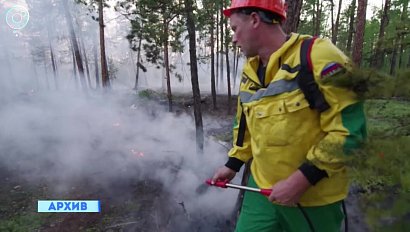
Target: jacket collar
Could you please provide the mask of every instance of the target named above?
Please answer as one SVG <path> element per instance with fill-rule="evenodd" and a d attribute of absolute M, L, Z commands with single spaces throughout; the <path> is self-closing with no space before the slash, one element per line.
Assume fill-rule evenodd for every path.
<path fill-rule="evenodd" d="M 266 78 L 265 82 L 267 83 L 271 82 L 272 78 L 272 73 L 277 71 L 278 70 L 281 64 L 280 63 L 281 58 L 288 50 L 291 47 L 299 40 L 300 35 L 292 32 L 290 37 L 278 50 L 271 54 L 267 67 L 266 72 Z M 246 76 L 254 82 L 260 84 L 258 85 L 263 86 L 260 82 L 256 72 L 258 68 L 260 56 L 256 56 L 254 57 L 248 58 L 243 71 Z"/>

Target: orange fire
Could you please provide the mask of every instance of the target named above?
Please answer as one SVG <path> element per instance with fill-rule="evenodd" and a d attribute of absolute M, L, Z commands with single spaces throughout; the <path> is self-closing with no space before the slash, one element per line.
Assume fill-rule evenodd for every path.
<path fill-rule="evenodd" d="M 131 152 L 134 156 L 139 157 L 144 157 L 144 153 L 140 151 L 134 150 L 136 149 L 131 149 Z"/>

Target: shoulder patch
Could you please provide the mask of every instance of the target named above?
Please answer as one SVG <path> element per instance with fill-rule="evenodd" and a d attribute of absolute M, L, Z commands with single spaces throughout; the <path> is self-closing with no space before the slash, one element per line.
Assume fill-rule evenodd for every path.
<path fill-rule="evenodd" d="M 336 75 L 336 74 L 344 71 L 345 69 L 342 65 L 338 63 L 333 62 L 326 65 L 321 72 L 321 77 L 322 79 L 330 77 Z"/>

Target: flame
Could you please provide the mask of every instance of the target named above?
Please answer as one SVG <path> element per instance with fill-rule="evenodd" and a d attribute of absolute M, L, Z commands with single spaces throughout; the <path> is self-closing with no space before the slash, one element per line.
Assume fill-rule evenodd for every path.
<path fill-rule="evenodd" d="M 144 153 L 140 151 L 134 150 L 136 149 L 131 149 L 131 152 L 134 156 L 139 157 L 144 157 Z"/>

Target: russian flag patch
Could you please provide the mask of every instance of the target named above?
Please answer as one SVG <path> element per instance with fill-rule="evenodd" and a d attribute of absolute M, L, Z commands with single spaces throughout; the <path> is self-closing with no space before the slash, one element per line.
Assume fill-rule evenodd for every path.
<path fill-rule="evenodd" d="M 328 64 L 324 67 L 324 68 L 321 73 L 321 78 L 327 78 L 332 76 L 345 70 L 345 69 L 342 65 L 338 63 L 333 62 Z"/>

